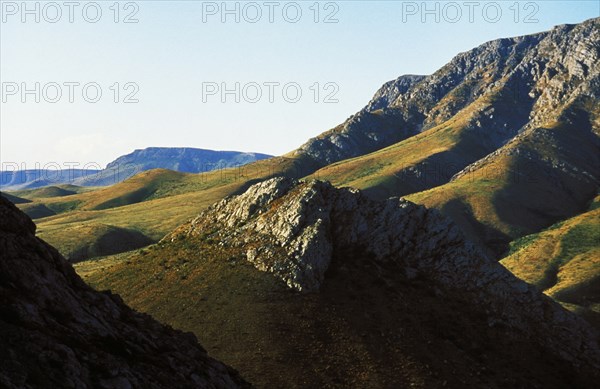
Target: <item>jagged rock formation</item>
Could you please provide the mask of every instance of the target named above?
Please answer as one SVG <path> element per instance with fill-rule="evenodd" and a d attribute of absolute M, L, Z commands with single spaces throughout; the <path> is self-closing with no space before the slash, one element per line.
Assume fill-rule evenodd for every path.
<path fill-rule="evenodd" d="M 85 284 L 55 249 L 35 237 L 35 224 L 4 198 L 0 197 L 0 332 L 0 385 L 4 388 L 87 388 L 91 387 L 104 388 L 232 388 L 248 386 L 234 370 L 207 356 L 206 351 L 198 345 L 194 335 L 177 331 L 158 323 L 147 315 L 137 313 L 126 306 L 117 294 L 96 292 Z"/>
<path fill-rule="evenodd" d="M 297 291 L 316 292 L 327 282 L 327 273 L 336 257 L 337 267 L 344 266 L 345 257 L 361 257 L 381 266 L 392 263 L 398 266 L 408 280 L 420 277 L 444 288 L 461 294 L 487 317 L 488 325 L 506 328 L 506 335 L 518 339 L 526 338 L 589 374 L 600 367 L 600 352 L 597 333 L 583 320 L 568 312 L 536 289 L 515 277 L 498 263 L 490 259 L 468 242 L 454 224 L 437 212 L 397 198 L 379 202 L 371 200 L 358 191 L 350 189 L 337 189 L 326 183 L 315 181 L 298 183 L 284 178 L 276 178 L 252 186 L 244 194 L 222 200 L 165 238 L 162 242 L 175 242 L 197 238 L 208 238 L 221 246 L 237 248 L 257 269 L 271 273 Z"/>
<path fill-rule="evenodd" d="M 389 107 L 392 104 L 401 96 L 406 93 L 415 84 L 423 80 L 427 76 L 417 75 L 403 75 L 394 80 L 385 83 L 375 94 L 371 100 L 361 112 L 370 112 Z"/>

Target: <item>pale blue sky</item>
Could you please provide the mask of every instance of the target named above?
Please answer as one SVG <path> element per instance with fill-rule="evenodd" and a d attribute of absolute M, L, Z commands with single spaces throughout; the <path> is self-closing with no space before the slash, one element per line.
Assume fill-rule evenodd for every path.
<path fill-rule="evenodd" d="M 287 16 L 293 19 L 295 6 L 283 1 L 275 8 L 273 24 L 268 21 L 268 10 L 263 1 L 257 1 L 263 14 L 257 23 L 249 23 L 240 15 L 240 23 L 236 23 L 231 14 L 223 24 L 219 15 L 202 15 L 216 3 L 196 1 L 138 1 L 135 17 L 139 23 L 114 23 L 113 1 L 99 2 L 103 15 L 97 23 L 86 22 L 82 14 L 83 1 L 73 12 L 74 22 L 68 23 L 68 9 L 62 8 L 62 17 L 55 24 L 47 21 L 56 17 L 55 9 L 40 2 L 40 22 L 36 23 L 30 14 L 22 24 L 21 2 L 3 2 L 0 29 L 0 76 L 5 92 L 11 87 L 8 83 L 47 86 L 47 99 L 54 96 L 53 82 L 62 85 L 63 97 L 57 104 L 48 103 L 43 95 L 39 104 L 29 94 L 23 103 L 20 95 L 7 95 L 1 107 L 0 161 L 24 163 L 31 169 L 35 163 L 93 162 L 103 165 L 120 155 L 148 146 L 177 146 L 252 151 L 279 154 L 292 150 L 308 139 L 336 125 L 365 105 L 382 83 L 403 74 L 430 74 L 450 60 L 454 55 L 492 39 L 544 31 L 557 24 L 579 22 L 600 15 L 600 1 L 542 1 L 532 2 L 498 1 L 502 16 L 496 17 L 493 2 L 478 2 L 471 24 L 464 2 L 458 1 L 462 17 L 446 2 L 438 2 L 440 20 L 437 24 L 432 13 L 421 21 L 421 2 L 383 1 L 376 2 L 358 1 L 320 2 L 319 23 L 314 22 L 314 1 L 298 2 L 303 14 L 297 23 L 286 22 L 281 9 L 287 5 Z M 225 83 L 233 88 L 235 82 L 260 84 L 264 94 L 260 102 L 234 101 L 231 95 L 224 104 L 218 95 L 202 97 L 203 83 Z M 103 91 L 101 100 L 94 104 L 83 101 L 80 88 L 75 89 L 75 103 L 69 103 L 64 82 L 97 83 Z M 268 102 L 266 82 L 298 83 L 303 96 L 296 104 L 285 101 L 280 87 L 275 89 L 274 102 Z M 113 103 L 114 94 L 110 86 L 120 82 L 120 101 L 133 88 L 123 92 L 124 83 L 133 82 L 139 86 L 136 104 Z M 325 83 L 337 84 L 336 103 L 324 103 L 324 98 L 334 87 L 324 90 Z M 136 9 L 121 1 L 119 20 Z M 336 23 L 322 23 L 325 16 L 335 11 Z M 314 82 L 320 85 L 319 102 L 314 102 Z M 255 10 L 246 5 L 247 17 L 253 19 Z M 525 17 L 533 13 L 533 23 L 524 23 Z M 87 7 L 88 17 L 94 18 L 94 8 Z M 255 89 L 249 87 L 247 97 L 253 99 Z M 427 6 L 433 10 L 437 2 L 428 2 Z M 240 2 L 240 13 L 246 2 Z M 36 2 L 27 3 L 32 9 Z"/>

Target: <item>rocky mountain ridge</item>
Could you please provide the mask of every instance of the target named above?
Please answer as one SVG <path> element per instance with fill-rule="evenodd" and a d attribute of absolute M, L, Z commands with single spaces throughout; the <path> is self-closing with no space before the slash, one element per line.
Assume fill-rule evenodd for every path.
<path fill-rule="evenodd" d="M 492 142 L 486 145 L 490 153 L 521 132 L 557 119 L 564 108 L 583 96 L 594 96 L 598 93 L 599 19 L 591 19 L 577 25 L 560 25 L 550 31 L 526 36 L 496 40 L 485 43 L 474 49 L 457 55 L 452 61 L 430 76 L 404 76 L 384 84 L 365 108 L 339 126 L 310 140 L 298 149 L 294 154 L 306 154 L 325 165 L 378 150 L 441 124 L 462 112 L 471 111 L 471 130 L 480 132 L 480 142 Z"/>
<path fill-rule="evenodd" d="M 583 320 L 568 312 L 536 289 L 515 277 L 498 263 L 490 259 L 468 242 L 454 224 L 437 212 L 398 198 L 377 202 L 352 189 L 336 189 L 329 184 L 317 181 L 299 183 L 285 178 L 275 178 L 252 186 L 244 194 L 224 199 L 166 237 L 164 243 L 192 239 L 207 239 L 225 247 L 233 247 L 258 270 L 272 273 L 289 287 L 302 292 L 317 292 L 327 280 L 328 271 L 332 266 L 343 267 L 347 256 L 366 258 L 376 264 L 396 263 L 408 279 L 423 277 L 428 281 L 462 293 L 488 316 L 488 325 L 506 327 L 511 336 L 533 339 L 552 353 L 589 372 L 600 367 L 600 350 L 598 346 L 598 334 Z"/>
<path fill-rule="evenodd" d="M 402 127 L 402 131 L 419 133 L 385 148 L 326 166 L 314 173 L 313 177 L 328 180 L 340 187 L 347 186 L 362 189 L 378 200 L 393 196 L 409 196 L 410 200 L 439 210 L 453 219 L 473 241 L 485 247 L 489 254 L 499 258 L 507 251 L 509 241 L 533 233 L 586 210 L 600 184 L 600 42 L 600 19 L 595 18 L 576 25 L 562 25 L 543 33 L 488 42 L 470 51 L 458 55 L 448 64 L 435 73 L 407 86 L 407 81 L 400 78 L 405 93 L 396 93 L 390 85 L 384 86 L 374 101 L 389 101 L 387 107 L 366 113 L 381 118 L 410 114 L 417 119 L 413 127 Z M 326 143 L 332 139 L 341 145 L 354 133 L 342 130 L 323 134 L 319 141 L 326 152 L 323 156 L 326 160 L 337 146 Z M 310 141 L 306 146 L 318 157 L 320 148 Z M 360 130 L 376 132 L 377 127 Z"/>

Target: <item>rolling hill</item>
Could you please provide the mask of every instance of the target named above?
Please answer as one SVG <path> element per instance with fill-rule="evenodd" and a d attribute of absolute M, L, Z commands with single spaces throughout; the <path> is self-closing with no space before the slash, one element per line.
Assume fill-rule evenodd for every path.
<path fill-rule="evenodd" d="M 12 195 L 16 195 L 30 200 L 42 198 L 48 198 L 69 196 L 75 194 L 82 193 L 97 189 L 92 187 L 82 187 L 74 185 L 66 184 L 51 186 L 47 186 L 39 188 L 22 190 L 16 191 L 11 191 Z"/>
<path fill-rule="evenodd" d="M 0 196 L 1 196 L 10 201 L 11 203 L 16 204 L 25 204 L 30 202 L 32 201 L 25 198 L 22 198 L 15 195 L 6 193 L 4 192 L 0 192 Z"/>
<path fill-rule="evenodd" d="M 57 198 L 37 199 L 31 203 L 20 205 L 22 210 L 34 216 L 41 215 L 43 219 L 36 219 L 39 236 L 58 248 L 67 257 L 73 252 L 85 252 L 86 248 L 96 246 L 99 237 L 93 234 L 93 226 L 106 225 L 124 230 L 135 231 L 156 242 L 169 232 L 205 207 L 222 198 L 245 189 L 252 183 L 282 173 L 299 177 L 305 174 L 302 168 L 301 158 L 275 158 L 262 161 L 240 168 L 210 172 L 203 174 L 187 174 L 164 170 L 153 170 L 141 173 L 119 184 L 80 194 Z M 130 245 L 118 245 L 124 252 L 139 247 L 137 239 Z M 120 242 L 127 242 L 125 238 L 120 238 Z M 75 240 L 73 233 L 77 233 Z"/>

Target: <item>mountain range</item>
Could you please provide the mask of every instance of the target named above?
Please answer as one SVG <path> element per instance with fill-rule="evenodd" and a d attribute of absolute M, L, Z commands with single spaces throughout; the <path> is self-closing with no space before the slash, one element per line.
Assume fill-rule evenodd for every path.
<path fill-rule="evenodd" d="M 598 381 L 600 310 L 600 215 L 598 211 L 600 179 L 600 18 L 573 25 L 561 25 L 547 32 L 492 41 L 459 55 L 432 75 L 406 75 L 386 83 L 358 113 L 285 155 L 200 174 L 162 169 L 147 170 L 103 189 L 61 185 L 10 192 L 7 196 L 38 223 L 38 236 L 59 248 L 86 282 L 100 290 L 109 289 L 119 293 L 127 304 L 181 330 L 194 332 L 210 353 L 240 371 L 245 378 L 260 387 L 594 387 Z"/>
<path fill-rule="evenodd" d="M 248 163 L 271 157 L 267 154 L 232 151 L 219 151 L 191 148 L 150 147 L 145 149 L 137 150 L 129 154 L 122 156 L 111 162 L 103 170 L 84 169 L 49 170 L 45 169 L 6 171 L 0 172 L 0 187 L 4 190 L 20 190 L 67 184 L 82 186 L 106 186 L 115 184 L 144 171 L 160 168 L 189 173 L 204 173 L 209 171 L 241 166 Z"/>

